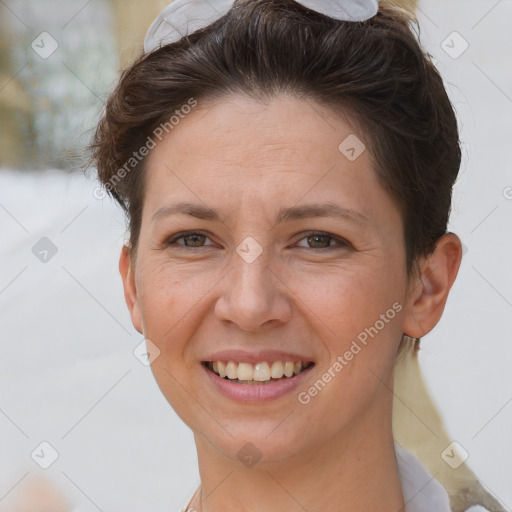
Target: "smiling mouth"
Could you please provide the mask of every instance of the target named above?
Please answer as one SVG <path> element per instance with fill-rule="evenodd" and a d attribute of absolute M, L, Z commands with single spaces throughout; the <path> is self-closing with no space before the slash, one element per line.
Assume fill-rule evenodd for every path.
<path fill-rule="evenodd" d="M 257 385 L 267 384 L 282 380 L 288 380 L 293 378 L 314 365 L 314 363 L 309 361 L 297 361 L 299 362 L 286 361 L 260 362 L 256 364 L 230 361 L 207 361 L 202 363 L 206 368 L 225 380 L 238 384 Z"/>

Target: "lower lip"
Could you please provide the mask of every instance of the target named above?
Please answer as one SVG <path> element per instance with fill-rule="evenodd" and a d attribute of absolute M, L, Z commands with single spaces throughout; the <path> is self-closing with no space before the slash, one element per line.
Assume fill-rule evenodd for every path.
<path fill-rule="evenodd" d="M 233 400 L 244 403 L 250 403 L 270 401 L 280 397 L 296 389 L 308 375 L 315 365 L 312 365 L 293 377 L 289 378 L 283 378 L 270 383 L 257 385 L 250 385 L 235 383 L 221 377 L 210 370 L 203 365 L 201 365 L 207 376 L 220 392 L 223 395 Z"/>

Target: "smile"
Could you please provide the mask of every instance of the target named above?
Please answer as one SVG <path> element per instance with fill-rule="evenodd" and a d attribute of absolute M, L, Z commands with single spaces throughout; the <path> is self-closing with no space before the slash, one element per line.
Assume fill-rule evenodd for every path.
<path fill-rule="evenodd" d="M 308 361 L 276 361 L 268 362 L 264 361 L 253 364 L 244 362 L 226 361 L 209 361 L 203 363 L 207 369 L 214 373 L 225 380 L 238 384 L 256 385 L 269 384 L 284 379 L 290 379 L 298 375 L 314 364 Z"/>

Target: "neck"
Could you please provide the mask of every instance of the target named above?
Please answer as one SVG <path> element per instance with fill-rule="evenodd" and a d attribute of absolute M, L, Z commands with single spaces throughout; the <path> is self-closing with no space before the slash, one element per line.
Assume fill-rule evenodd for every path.
<path fill-rule="evenodd" d="M 382 410 L 377 414 L 370 412 L 329 440 L 320 440 L 315 446 L 296 454 L 285 461 L 274 462 L 262 461 L 250 468 L 223 456 L 204 439 L 196 435 L 201 485 L 201 492 L 194 497 L 190 509 L 200 512 L 280 512 L 284 510 L 291 512 L 338 512 L 342 511 L 365 512 L 369 510 L 401 511 L 405 508 L 393 441 L 390 412 L 383 415 Z M 382 421 L 389 416 L 390 422 Z"/>

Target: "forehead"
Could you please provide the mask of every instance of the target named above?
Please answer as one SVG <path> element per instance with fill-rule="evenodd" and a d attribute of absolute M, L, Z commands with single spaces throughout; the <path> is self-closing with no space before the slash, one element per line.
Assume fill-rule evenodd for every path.
<path fill-rule="evenodd" d="M 264 101 L 256 100 L 242 96 L 231 96 L 199 103 L 195 109 L 185 116 L 148 156 L 145 201 L 151 203 L 152 209 L 165 207 L 169 203 L 185 200 L 204 203 L 211 208 L 237 208 L 249 204 L 265 207 L 276 202 L 294 204 L 304 200 L 334 202 L 368 215 L 380 200 L 391 201 L 378 181 L 365 136 L 350 119 L 309 100 L 301 100 L 283 95 Z"/>
<path fill-rule="evenodd" d="M 258 100 L 242 95 L 227 95 L 214 99 L 200 101 L 194 109 L 182 117 L 160 146 L 170 146 L 190 149 L 194 148 L 194 154 L 186 154 L 187 158 L 197 158 L 206 157 L 205 151 L 225 158 L 228 162 L 239 157 L 247 157 L 255 152 L 260 156 L 267 154 L 269 159 L 285 159 L 290 156 L 290 152 L 310 153 L 317 158 L 319 151 L 326 151 L 337 158 L 340 156 L 339 145 L 350 135 L 360 149 L 365 136 L 348 115 L 342 112 L 337 113 L 311 100 L 302 100 L 282 94 L 276 97 Z M 262 166 L 266 162 L 259 159 L 253 162 L 254 167 Z"/>

